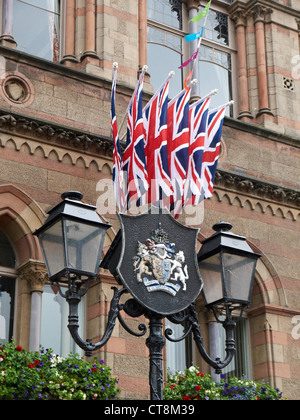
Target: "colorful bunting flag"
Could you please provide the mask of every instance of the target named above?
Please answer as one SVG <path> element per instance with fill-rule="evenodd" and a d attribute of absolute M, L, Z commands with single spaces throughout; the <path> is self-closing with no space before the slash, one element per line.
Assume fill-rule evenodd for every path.
<path fill-rule="evenodd" d="M 186 36 L 185 37 L 185 41 L 190 42 L 198 39 L 202 37 L 204 31 L 204 27 L 202 27 L 200 31 L 200 32 L 192 34 L 190 34 Z"/>
<path fill-rule="evenodd" d="M 189 23 L 192 22 L 198 22 L 203 18 L 208 15 L 208 13 L 211 3 L 211 1 L 209 1 L 205 8 L 197 15 L 189 21 Z"/>

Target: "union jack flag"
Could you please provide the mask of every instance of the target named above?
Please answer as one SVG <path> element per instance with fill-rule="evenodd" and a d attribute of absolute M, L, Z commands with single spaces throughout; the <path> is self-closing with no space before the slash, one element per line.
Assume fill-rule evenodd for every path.
<path fill-rule="evenodd" d="M 210 112 L 208 118 L 208 123 L 207 134 L 205 142 L 203 157 L 202 174 L 202 183 L 204 195 L 204 199 L 212 197 L 213 193 L 213 186 L 217 168 L 220 151 L 221 138 L 226 108 L 226 105 Z"/>
<path fill-rule="evenodd" d="M 125 206 L 128 210 L 130 206 L 130 201 L 136 200 L 140 200 L 148 190 L 148 177 L 146 165 L 144 142 L 143 112 L 142 99 L 142 95 L 144 76 L 144 72 L 142 72 L 137 86 L 128 108 L 127 121 L 127 136 L 126 147 L 123 156 L 123 169 L 125 181 Z"/>
<path fill-rule="evenodd" d="M 116 203 L 119 209 L 123 209 L 124 205 L 123 175 L 122 168 L 122 157 L 119 137 L 117 123 L 115 108 L 116 81 L 117 73 L 117 66 L 115 63 L 113 78 L 111 96 L 111 124 L 113 139 L 114 148 L 113 149 L 113 178 L 114 192 Z"/>
<path fill-rule="evenodd" d="M 173 194 L 173 203 L 177 206 L 176 202 L 182 203 L 182 201 L 184 190 L 184 184 L 187 172 L 189 155 L 189 103 L 191 91 L 190 87 L 182 91 L 169 103 L 168 110 L 168 155 L 170 170 L 170 174 L 172 181 L 174 193 Z"/>
<path fill-rule="evenodd" d="M 201 195 L 201 179 L 203 155 L 209 109 L 211 97 L 209 96 L 201 100 L 190 106 L 189 112 L 190 118 L 190 136 L 189 159 L 187 175 L 187 179 L 184 191 L 184 203 L 187 204 L 190 198 L 195 197 L 194 202 L 200 199 Z"/>
<path fill-rule="evenodd" d="M 168 106 L 169 82 L 171 74 L 152 98 L 144 109 L 145 148 L 146 159 L 149 182 L 148 199 L 148 203 L 155 203 L 159 202 L 161 205 L 161 200 L 166 197 L 170 197 L 173 193 L 173 189 L 171 184 L 169 167 L 167 146 L 168 134 L 167 130 L 168 128 L 167 122 Z"/>

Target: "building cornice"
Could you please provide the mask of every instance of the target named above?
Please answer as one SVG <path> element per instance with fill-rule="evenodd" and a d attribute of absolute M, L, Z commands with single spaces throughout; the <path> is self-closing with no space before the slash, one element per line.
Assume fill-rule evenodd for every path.
<path fill-rule="evenodd" d="M 300 10 L 295 9 L 287 5 L 282 4 L 277 2 L 273 0 L 250 0 L 247 2 L 242 1 L 238 0 L 233 3 L 229 8 L 229 12 L 230 14 L 234 14 L 237 10 L 243 10 L 248 11 L 255 8 L 255 7 L 260 6 L 267 8 L 271 8 L 274 10 L 278 10 L 285 13 L 289 14 L 290 16 L 294 16 L 295 18 L 299 18 L 300 16 Z"/>
<path fill-rule="evenodd" d="M 93 134 L 39 119 L 35 119 L 21 114 L 9 112 L 0 108 L 0 132 L 12 135 L 13 134 L 23 136 L 39 142 L 39 144 L 51 144 L 55 146 L 73 150 L 77 152 L 91 154 L 99 156 L 103 155 L 111 157 L 113 152 L 113 143 L 112 138 Z M 300 191 L 295 190 L 249 177 L 249 176 L 223 170 L 218 170 L 215 181 L 217 187 L 260 198 L 298 208 L 300 207 Z M 300 140 L 282 135 L 251 124 L 246 123 L 230 118 L 226 118 L 224 125 L 239 130 L 263 137 L 273 141 L 281 142 L 296 147 L 300 148 Z"/>
<path fill-rule="evenodd" d="M 81 130 L 75 130 L 67 126 L 59 125 L 52 122 L 42 120 L 22 115 L 22 114 L 7 112 L 9 111 L 0 108 L 0 130 L 3 132 L 16 133 L 36 139 L 40 142 L 45 142 L 72 149 L 77 151 L 88 152 L 98 155 L 100 154 L 111 155 L 112 153 L 113 143 L 111 138 L 94 134 Z"/>
<path fill-rule="evenodd" d="M 222 170 L 218 170 L 215 179 L 215 186 L 220 189 L 224 189 L 227 191 L 233 191 L 251 197 L 255 197 L 260 200 L 264 200 L 299 209 L 300 207 L 300 191 L 293 189 L 277 185 L 277 184 L 264 181 L 249 176 L 238 174 L 233 172 Z"/>

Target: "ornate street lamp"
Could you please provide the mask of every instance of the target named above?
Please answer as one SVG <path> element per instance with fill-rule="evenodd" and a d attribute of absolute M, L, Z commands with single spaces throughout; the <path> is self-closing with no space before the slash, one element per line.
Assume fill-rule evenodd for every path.
<path fill-rule="evenodd" d="M 84 203 L 80 201 L 83 197 L 82 193 L 70 191 L 62 194 L 63 201 L 48 212 L 49 216 L 45 224 L 34 233 L 38 236 L 50 281 L 53 282 L 58 279 L 62 282 L 68 282 L 70 275 L 74 274 L 83 281 L 97 277 L 98 273 L 106 230 L 111 226 L 103 222 L 95 211 L 95 207 Z"/>
<path fill-rule="evenodd" d="M 232 225 L 224 222 L 220 222 L 212 227 L 217 232 L 202 242 L 202 246 L 198 256 L 199 268 L 204 282 L 203 293 L 207 308 L 213 311 L 217 321 L 222 324 L 226 332 L 226 357 L 223 362 L 219 359 L 213 360 L 207 354 L 202 344 L 201 333 L 197 322 L 192 321 L 195 340 L 199 351 L 203 358 L 219 373 L 230 363 L 235 354 L 235 345 L 234 330 L 236 326 L 236 322 L 233 316 L 239 318 L 242 316 L 244 309 L 250 305 L 251 297 L 255 274 L 256 265 L 260 255 L 254 252 L 248 244 L 245 237 L 239 236 L 230 232 Z"/>
<path fill-rule="evenodd" d="M 81 299 L 86 293 L 91 280 L 95 280 L 98 274 L 106 231 L 111 226 L 107 223 L 104 223 L 96 212 L 96 207 L 81 202 L 83 196 L 80 192 L 70 191 L 62 194 L 62 202 L 53 208 L 49 210 L 47 219 L 44 225 L 39 229 L 35 233 L 38 237 L 44 259 L 49 277 L 50 283 L 56 283 L 62 297 L 66 298 L 70 308 L 69 315 L 69 322 L 68 327 L 75 342 L 81 347 L 86 345 L 86 351 L 92 351 L 98 347 L 82 340 L 78 334 L 79 325 L 78 310 L 78 306 Z M 63 294 L 61 286 L 67 286 L 67 291 Z"/>
<path fill-rule="evenodd" d="M 202 247 L 198 255 L 199 268 L 204 281 L 203 293 L 207 307 L 212 309 L 216 314 L 218 310 L 224 311 L 227 307 L 231 310 L 242 310 L 249 306 L 250 302 L 257 261 L 260 255 L 255 253 L 248 244 L 245 237 L 239 236 L 230 232 L 232 225 L 228 223 L 221 222 L 212 227 L 217 232 L 202 242 Z"/>
<path fill-rule="evenodd" d="M 49 276 L 50 281 L 56 283 L 60 293 L 67 301 L 69 305 L 68 327 L 74 340 L 89 356 L 107 343 L 113 331 L 117 318 L 126 331 L 135 336 L 140 337 L 146 335 L 147 327 L 143 324 L 139 324 L 139 333 L 130 329 L 121 315 L 121 311 L 134 318 L 144 315 L 149 321 L 149 336 L 145 341 L 150 353 L 149 377 L 151 400 L 162 400 L 163 382 L 162 354 L 166 339 L 177 343 L 192 333 L 200 354 L 218 373 L 230 363 L 235 353 L 234 329 L 236 324 L 231 313 L 239 308 L 241 316 L 243 308 L 249 305 L 256 264 L 259 255 L 254 253 L 248 245 L 245 238 L 230 233 L 231 225 L 224 223 L 216 225 L 216 234 L 204 241 L 197 260 L 196 245 L 199 230 L 187 227 L 177 222 L 169 212 L 164 212 L 151 206 L 146 213 L 136 216 L 118 214 L 121 228 L 102 262 L 101 255 L 106 230 L 111 226 L 102 221 L 96 212 L 96 208 L 81 202 L 82 194 L 75 192 L 69 192 L 62 195 L 63 201 L 49 212 L 49 217 L 45 223 L 36 233 L 39 239 Z M 78 305 L 82 297 L 86 294 L 91 280 L 97 277 L 100 263 L 103 268 L 109 269 L 121 287 L 115 287 L 105 332 L 100 341 L 93 344 L 91 340 L 84 341 L 79 335 Z M 226 331 L 226 357 L 224 361 L 211 359 L 204 347 L 195 302 L 203 288 L 207 307 L 213 310 L 219 323 L 221 321 Z M 172 330 L 165 329 L 165 338 L 162 334 L 163 320 L 166 316 L 174 324 L 187 323 L 186 331 L 182 337 L 174 338 Z M 120 304 L 121 295 L 129 293 L 133 295 L 124 304 Z M 225 316 L 225 322 L 218 317 L 220 310 Z M 67 286 L 67 291 L 63 293 L 61 285 Z"/>

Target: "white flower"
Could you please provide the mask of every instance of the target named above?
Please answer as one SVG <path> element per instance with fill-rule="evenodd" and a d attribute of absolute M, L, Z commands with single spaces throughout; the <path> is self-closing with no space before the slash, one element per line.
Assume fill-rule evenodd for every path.
<path fill-rule="evenodd" d="M 198 369 L 196 367 L 192 366 L 189 368 L 190 373 L 191 372 L 198 372 Z"/>

